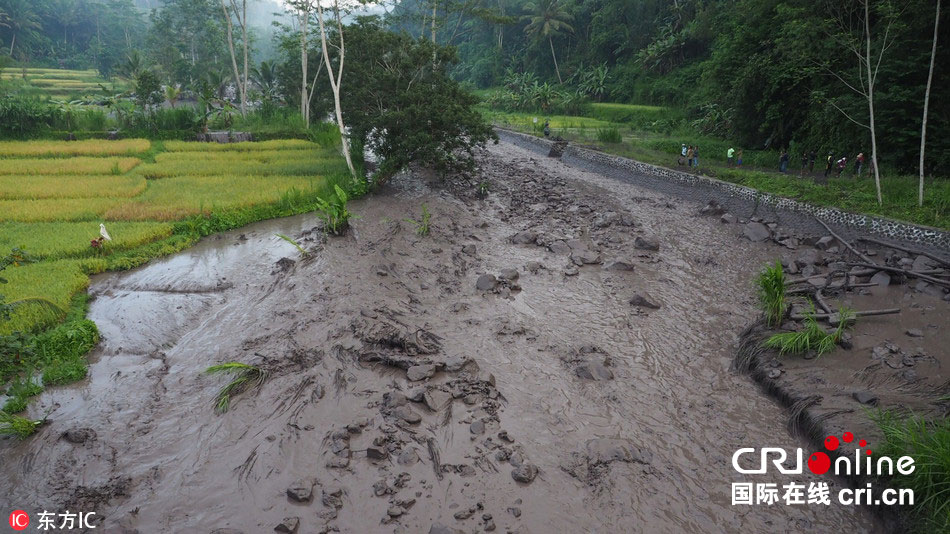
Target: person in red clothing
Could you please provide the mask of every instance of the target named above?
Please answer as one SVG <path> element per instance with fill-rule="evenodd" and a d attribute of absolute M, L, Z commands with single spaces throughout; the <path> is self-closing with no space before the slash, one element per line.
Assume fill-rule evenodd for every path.
<path fill-rule="evenodd" d="M 861 176 L 865 160 L 865 156 L 862 152 L 857 155 L 856 160 L 854 174 L 859 177 Z"/>

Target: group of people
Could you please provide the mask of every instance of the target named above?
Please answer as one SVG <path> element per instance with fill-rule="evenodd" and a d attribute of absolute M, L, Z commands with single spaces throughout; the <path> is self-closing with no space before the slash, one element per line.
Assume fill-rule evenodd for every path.
<path fill-rule="evenodd" d="M 699 167 L 699 151 L 698 146 L 688 145 L 683 142 L 681 149 L 681 155 L 678 161 L 679 165 L 687 165 L 690 167 Z"/>
<path fill-rule="evenodd" d="M 837 158 L 833 152 L 829 152 L 826 157 L 824 174 L 822 175 L 826 178 L 833 173 L 838 177 L 842 175 L 848 166 L 849 160 L 847 156 L 843 155 Z M 814 149 L 810 151 L 803 151 L 801 154 L 801 162 L 800 175 L 804 175 L 806 171 L 810 173 L 814 172 L 815 163 L 817 158 L 817 153 Z M 864 153 L 860 151 L 854 159 L 853 170 L 853 175 L 861 177 L 867 159 Z M 783 149 L 780 158 L 779 168 L 780 172 L 786 173 L 788 169 L 789 159 L 788 151 Z"/>

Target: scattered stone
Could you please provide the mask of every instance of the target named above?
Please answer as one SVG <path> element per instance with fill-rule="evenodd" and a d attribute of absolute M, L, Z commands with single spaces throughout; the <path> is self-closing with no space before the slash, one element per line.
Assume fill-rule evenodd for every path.
<path fill-rule="evenodd" d="M 428 534 L 465 534 L 463 531 L 443 525 L 440 523 L 434 523 L 430 528 Z"/>
<path fill-rule="evenodd" d="M 625 271 L 629 272 L 634 271 L 634 265 L 623 261 L 615 261 L 610 264 L 607 268 L 608 270 Z"/>
<path fill-rule="evenodd" d="M 768 373 L 768 377 L 771 379 L 775 379 L 779 378 L 782 374 L 783 372 L 782 370 L 777 368 L 772 368 Z"/>
<path fill-rule="evenodd" d="M 465 520 L 470 518 L 476 512 L 476 508 L 472 507 L 470 509 L 464 510 L 459 511 L 454 514 L 454 518 L 457 520 Z"/>
<path fill-rule="evenodd" d="M 579 270 L 574 266 L 568 266 L 564 271 L 564 275 L 569 277 L 573 276 L 577 276 L 579 274 Z"/>
<path fill-rule="evenodd" d="M 878 397 L 874 395 L 868 391 L 861 391 L 859 392 L 855 392 L 851 395 L 855 400 L 861 404 L 873 406 L 877 405 L 878 401 Z"/>
<path fill-rule="evenodd" d="M 280 272 L 285 272 L 292 268 L 296 263 L 296 261 L 287 257 L 283 257 L 276 261 L 275 265 Z"/>
<path fill-rule="evenodd" d="M 534 480 L 538 473 L 538 468 L 534 465 L 526 462 L 512 470 L 511 475 L 515 481 L 523 483 L 530 483 Z"/>
<path fill-rule="evenodd" d="M 366 449 L 366 455 L 368 459 L 373 460 L 381 460 L 385 459 L 389 457 L 389 453 L 387 449 L 383 447 L 379 446 L 371 446 Z"/>
<path fill-rule="evenodd" d="M 407 379 L 411 381 L 418 381 L 430 378 L 435 374 L 436 369 L 434 364 L 422 364 L 411 366 L 407 371 Z"/>
<path fill-rule="evenodd" d="M 734 224 L 738 222 L 738 218 L 734 215 L 730 213 L 724 213 L 720 218 L 720 222 L 724 224 Z"/>
<path fill-rule="evenodd" d="M 423 394 L 423 402 L 431 411 L 438 412 L 444 409 L 452 400 L 452 395 L 448 392 L 436 389 L 430 389 Z"/>
<path fill-rule="evenodd" d="M 819 239 L 815 244 L 815 248 L 822 250 L 827 250 L 832 247 L 835 242 L 835 238 L 831 236 L 824 236 Z"/>
<path fill-rule="evenodd" d="M 498 282 L 495 276 L 491 274 L 484 274 L 479 276 L 476 283 L 476 289 L 483 291 L 489 291 L 493 290 L 498 286 Z"/>
<path fill-rule="evenodd" d="M 657 251 L 661 248 L 659 242 L 656 238 L 643 237 L 636 237 L 634 245 L 636 249 L 651 251 Z"/>
<path fill-rule="evenodd" d="M 599 252 L 584 248 L 585 249 L 573 250 L 570 256 L 571 260 L 578 266 L 592 264 L 596 264 L 601 262 L 601 258 Z"/>
<path fill-rule="evenodd" d="M 462 253 L 469 255 L 475 255 L 476 253 L 476 246 L 472 244 L 467 244 L 469 245 L 464 245 L 461 249 Z"/>
<path fill-rule="evenodd" d="M 752 242 L 761 242 L 770 238 L 771 232 L 768 227 L 761 223 L 757 222 L 747 223 L 743 231 L 743 235 Z"/>
<path fill-rule="evenodd" d="M 534 274 L 545 268 L 540 262 L 534 261 L 529 261 L 525 266 L 525 270 Z"/>
<path fill-rule="evenodd" d="M 842 332 L 839 338 L 838 343 L 839 346 L 846 350 L 851 350 L 853 347 L 853 335 L 849 332 Z"/>
<path fill-rule="evenodd" d="M 387 515 L 391 517 L 398 517 L 403 515 L 404 511 L 402 507 L 397 506 L 393 506 L 389 507 L 387 511 Z"/>
<path fill-rule="evenodd" d="M 517 269 L 511 268 L 501 269 L 498 279 L 499 278 L 502 280 L 513 281 L 518 280 L 519 276 Z"/>
<path fill-rule="evenodd" d="M 924 337 L 924 335 L 921 329 L 915 328 L 911 328 L 913 329 L 907 329 L 905 333 L 907 336 L 916 338 L 920 338 Z"/>
<path fill-rule="evenodd" d="M 342 488 L 335 487 L 333 488 L 325 489 L 322 494 L 322 502 L 325 506 L 338 509 L 343 507 L 343 503 L 342 498 L 343 492 Z"/>
<path fill-rule="evenodd" d="M 915 259 L 911 267 L 911 270 L 918 272 L 930 270 L 936 267 L 937 263 L 932 260 L 932 259 L 922 255 L 918 255 Z"/>
<path fill-rule="evenodd" d="M 491 532 L 495 530 L 496 529 L 496 525 L 495 524 L 492 520 L 489 520 L 485 522 L 484 526 L 484 530 L 487 532 Z"/>
<path fill-rule="evenodd" d="M 409 406 L 402 406 L 397 408 L 393 411 L 393 415 L 406 422 L 410 424 L 418 424 L 421 420 L 421 416 L 410 408 Z"/>
<path fill-rule="evenodd" d="M 640 293 L 636 293 L 629 299 L 629 304 L 633 306 L 648 308 L 653 309 L 659 309 L 661 305 L 656 303 L 648 296 Z"/>
<path fill-rule="evenodd" d="M 313 483 L 311 480 L 301 479 L 294 482 L 286 491 L 287 496 L 292 500 L 296 502 L 310 502 L 312 498 Z"/>
<path fill-rule="evenodd" d="M 479 435 L 483 434 L 485 431 L 485 424 L 482 420 L 477 420 L 470 424 L 470 431 L 472 434 Z"/>
<path fill-rule="evenodd" d="M 521 514 L 521 509 L 517 507 L 511 507 L 507 509 L 508 513 L 509 513 L 516 518 L 520 518 Z"/>
<path fill-rule="evenodd" d="M 408 400 L 404 394 L 400 392 L 387 392 L 383 394 L 384 406 L 391 408 L 395 408 L 407 404 Z"/>
<path fill-rule="evenodd" d="M 93 441 L 97 439 L 97 432 L 91 428 L 74 428 L 65 431 L 62 436 L 67 442 L 75 444 L 82 444 L 89 441 Z"/>
<path fill-rule="evenodd" d="M 817 250 L 808 248 L 810 249 L 804 249 L 798 256 L 795 261 L 796 265 L 800 268 L 803 269 L 809 266 L 813 266 L 817 264 L 821 261 L 821 255 Z"/>
<path fill-rule="evenodd" d="M 582 379 L 600 381 L 613 379 L 614 375 L 610 370 L 602 364 L 597 362 L 583 362 L 575 368 L 575 374 Z"/>
<path fill-rule="evenodd" d="M 502 431 L 498 433 L 498 438 L 504 442 L 513 443 L 514 439 L 510 437 L 507 431 Z"/>
<path fill-rule="evenodd" d="M 564 255 L 571 253 L 571 249 L 566 242 L 562 240 L 557 240 L 548 245 L 548 249 L 555 254 Z"/>
<path fill-rule="evenodd" d="M 713 216 L 722 215 L 725 213 L 725 209 L 715 200 L 710 200 L 700 211 L 700 215 Z"/>
<path fill-rule="evenodd" d="M 518 244 L 523 245 L 536 243 L 538 235 L 537 232 L 529 231 L 523 231 L 511 236 L 510 240 L 514 244 Z"/>
<path fill-rule="evenodd" d="M 299 517 L 287 517 L 282 520 L 282 522 L 275 527 L 274 531 L 285 534 L 294 534 L 297 532 L 300 522 Z"/>

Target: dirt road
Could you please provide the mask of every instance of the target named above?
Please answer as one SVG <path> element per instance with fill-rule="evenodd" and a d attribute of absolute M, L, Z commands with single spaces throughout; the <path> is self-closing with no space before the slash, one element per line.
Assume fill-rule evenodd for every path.
<path fill-rule="evenodd" d="M 878 531 L 872 516 L 861 509 L 819 505 L 731 506 L 730 482 L 750 480 L 732 470 L 731 456 L 738 447 L 807 447 L 786 431 L 787 416 L 746 378 L 729 371 L 738 332 L 757 314 L 751 278 L 772 257 L 767 247 L 739 239 L 737 229 L 697 215 L 698 206 L 583 172 L 504 143 L 489 148 L 475 182 L 440 184 L 409 176 L 352 207 L 360 217 L 346 237 L 323 240 L 312 215 L 266 222 L 205 240 L 186 252 L 129 272 L 96 278 L 90 315 L 104 334 L 84 383 L 46 391 L 30 412 L 40 414 L 52 407 L 51 422 L 26 443 L 0 442 L 0 502 L 26 510 L 96 511 L 106 532 L 269 532 L 283 522 L 301 532 L 647 532 Z M 225 380 L 201 372 L 222 360 L 261 365 L 270 375 L 259 391 L 238 396 L 227 414 L 213 413 L 213 399 Z M 406 217 L 418 218 L 424 203 L 432 213 L 431 234 L 420 237 Z M 278 232 L 295 237 L 315 252 L 306 259 L 273 235 Z M 772 475 L 755 481 L 809 483 L 818 477 Z M 476 194 L 479 181 L 490 184 L 486 199 Z"/>

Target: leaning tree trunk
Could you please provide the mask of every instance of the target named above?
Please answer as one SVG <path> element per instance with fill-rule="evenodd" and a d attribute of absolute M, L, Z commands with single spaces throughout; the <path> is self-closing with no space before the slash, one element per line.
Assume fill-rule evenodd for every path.
<path fill-rule="evenodd" d="M 934 69 L 938 37 L 938 30 L 941 4 L 941 0 L 937 0 L 933 42 L 931 58 L 928 77 L 925 94 L 922 123 L 920 152 L 919 169 L 919 179 L 918 202 L 919 206 L 923 207 L 924 191 L 924 172 L 926 136 L 929 100 Z"/>
<path fill-rule="evenodd" d="M 304 6 L 305 11 L 301 18 L 302 19 L 301 28 L 301 59 L 302 75 L 301 98 L 301 113 L 303 117 L 306 128 L 309 129 L 310 125 L 309 108 L 309 97 L 307 89 L 308 65 L 307 38 L 307 29 L 309 22 L 309 6 Z"/>
<path fill-rule="evenodd" d="M 343 119 L 340 95 L 345 55 L 343 28 L 337 1 L 334 0 L 334 8 L 340 40 L 338 73 L 334 75 L 333 68 L 330 60 L 327 43 L 327 36 L 324 24 L 322 7 L 318 1 L 317 9 L 321 38 L 322 53 L 327 69 L 332 92 L 334 97 L 335 113 L 336 119 L 341 136 L 342 148 L 347 166 L 354 180 L 357 176 L 350 152 L 350 147 Z"/>
<path fill-rule="evenodd" d="M 9 55 L 12 57 L 16 38 L 16 34 L 15 31 L 12 35 L 12 37 Z"/>
<path fill-rule="evenodd" d="M 549 43 L 551 50 L 553 60 L 559 82 L 559 83 L 564 84 L 560 74 L 553 43 L 551 36 L 549 36 Z"/>
<path fill-rule="evenodd" d="M 225 17 L 227 30 L 227 39 L 232 62 L 235 83 L 237 87 L 240 100 L 240 108 L 242 117 L 246 117 L 246 106 L 245 89 L 242 85 L 242 78 L 239 72 L 237 61 L 234 48 L 233 37 L 233 26 L 230 14 L 225 3 L 225 0 L 221 0 L 222 9 Z"/>

